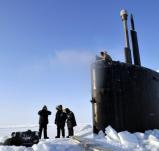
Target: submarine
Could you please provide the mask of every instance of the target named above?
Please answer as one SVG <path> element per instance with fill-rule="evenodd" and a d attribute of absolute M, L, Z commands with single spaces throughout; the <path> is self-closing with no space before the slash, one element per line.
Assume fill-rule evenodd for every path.
<path fill-rule="evenodd" d="M 131 132 L 143 132 L 146 130 L 155 129 L 159 129 L 159 73 L 151 69 L 145 67 L 141 65 L 139 47 L 138 45 L 137 34 L 135 27 L 133 15 L 131 15 L 131 28 L 130 32 L 132 48 L 133 56 L 132 58 L 131 51 L 129 40 L 129 32 L 127 22 L 128 18 L 128 14 L 126 10 L 121 10 L 120 14 L 122 21 L 124 29 L 125 39 L 125 46 L 124 50 L 125 62 L 115 61 L 108 62 L 106 59 L 97 59 L 92 63 L 91 68 L 91 83 L 92 97 L 91 102 L 92 106 L 93 132 L 97 133 L 101 130 L 105 131 L 105 129 L 109 124 L 118 132 L 127 130 Z"/>

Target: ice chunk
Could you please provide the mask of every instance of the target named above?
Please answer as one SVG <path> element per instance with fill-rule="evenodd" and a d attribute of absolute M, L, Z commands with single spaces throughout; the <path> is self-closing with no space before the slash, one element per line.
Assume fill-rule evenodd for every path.
<path fill-rule="evenodd" d="M 93 133 L 92 126 L 91 125 L 87 125 L 85 126 L 80 130 L 77 132 L 76 133 L 77 136 L 84 137 L 93 137 Z"/>
<path fill-rule="evenodd" d="M 155 146 L 159 147 L 159 140 L 157 139 L 158 138 L 152 135 L 149 135 L 148 138 L 148 140 L 151 145 L 155 145 Z"/>
<path fill-rule="evenodd" d="M 102 130 L 100 132 L 99 130 L 98 136 L 99 134 L 100 138 L 105 138 L 105 135 Z"/>
<path fill-rule="evenodd" d="M 92 126 L 88 124 L 88 125 L 83 126 L 80 130 L 81 131 L 88 130 L 86 129 L 91 129 L 92 127 Z"/>
<path fill-rule="evenodd" d="M 137 138 L 135 134 L 131 134 L 131 133 L 127 131 L 123 131 L 123 132 L 118 133 L 119 139 L 120 137 L 121 144 L 129 148 L 134 148 L 139 147 L 139 143 Z"/>
<path fill-rule="evenodd" d="M 145 137 L 144 133 L 139 132 L 135 132 L 137 133 L 134 133 L 134 136 L 135 134 L 138 139 L 139 140 L 143 140 Z"/>
<path fill-rule="evenodd" d="M 158 138 L 159 138 L 159 130 L 158 129 L 154 129 L 151 134 Z"/>
<path fill-rule="evenodd" d="M 103 139 L 104 138 L 105 140 L 105 135 L 102 130 L 100 131 L 99 131 L 98 135 L 94 135 L 95 138 L 98 139 Z"/>
<path fill-rule="evenodd" d="M 152 134 L 153 131 L 152 130 L 149 130 L 145 131 L 144 135 L 145 133 L 145 138 L 149 138 L 147 137 Z"/>
<path fill-rule="evenodd" d="M 118 136 L 118 133 L 110 126 L 108 126 L 105 130 L 105 132 L 107 136 L 108 137 L 112 140 L 116 142 L 120 142 L 120 140 Z"/>

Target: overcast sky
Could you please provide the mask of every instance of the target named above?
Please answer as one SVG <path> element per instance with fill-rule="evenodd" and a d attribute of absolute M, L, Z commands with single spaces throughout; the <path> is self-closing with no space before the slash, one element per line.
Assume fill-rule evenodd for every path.
<path fill-rule="evenodd" d="M 122 8 L 128 9 L 129 14 L 134 13 L 135 23 L 138 34 L 139 43 L 142 65 L 151 68 L 155 70 L 159 70 L 159 63 L 158 59 L 159 53 L 159 8 L 159 0 L 148 1 L 144 0 L 59 0 L 0 0 L 0 108 L 0 126 L 18 124 L 38 124 L 38 118 L 37 112 L 43 105 L 47 105 L 48 109 L 52 111 L 52 116 L 50 116 L 50 123 L 53 125 L 56 105 L 61 104 L 65 107 L 69 107 L 75 114 L 78 122 L 91 122 L 91 92 L 90 69 L 90 65 L 95 55 L 105 48 L 109 52 L 114 60 L 124 61 L 124 55 L 123 51 L 124 43 L 124 37 L 121 19 L 119 13 Z"/>

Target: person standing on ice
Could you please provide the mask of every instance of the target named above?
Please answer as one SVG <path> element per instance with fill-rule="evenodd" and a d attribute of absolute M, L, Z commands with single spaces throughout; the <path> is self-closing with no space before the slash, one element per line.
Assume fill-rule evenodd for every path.
<path fill-rule="evenodd" d="M 74 133 L 73 126 L 74 128 L 77 124 L 76 125 L 76 120 L 73 112 L 69 110 L 71 109 L 67 108 L 66 107 L 65 111 L 67 115 L 67 122 L 66 120 L 68 129 L 68 134 L 67 138 L 69 138 L 69 137 L 74 135 Z"/>
<path fill-rule="evenodd" d="M 45 104 L 42 109 L 42 111 L 41 109 L 38 113 L 39 117 L 40 115 L 39 120 L 39 137 L 41 140 L 42 130 L 44 133 L 44 139 L 48 139 L 49 137 L 47 135 L 47 128 L 48 120 L 48 116 L 51 115 L 51 112 L 47 110 L 47 106 Z"/>
<path fill-rule="evenodd" d="M 64 139 L 65 135 L 65 126 L 66 118 L 66 114 L 67 113 L 63 112 L 63 108 L 62 105 L 58 105 L 56 108 L 57 112 L 56 111 L 55 123 L 57 127 L 57 136 L 54 138 L 60 138 L 60 131 L 62 131 L 62 135 Z"/>
<path fill-rule="evenodd" d="M 101 60 L 104 60 L 108 62 L 108 63 L 112 63 L 112 59 L 111 56 L 106 52 L 108 51 L 102 51 L 101 50 L 100 55 Z"/>

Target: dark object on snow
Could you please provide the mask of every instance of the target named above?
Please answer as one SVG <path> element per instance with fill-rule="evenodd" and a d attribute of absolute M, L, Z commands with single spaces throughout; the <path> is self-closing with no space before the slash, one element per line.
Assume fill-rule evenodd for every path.
<path fill-rule="evenodd" d="M 44 139 L 47 139 L 48 138 L 47 133 L 47 128 L 48 120 L 48 116 L 51 115 L 51 112 L 47 110 L 47 107 L 45 106 L 44 105 L 43 109 L 38 112 L 39 117 L 40 115 L 39 120 L 39 137 L 41 140 L 42 130 L 44 131 Z"/>
<path fill-rule="evenodd" d="M 57 127 L 57 134 L 56 138 L 60 138 L 60 131 L 62 131 L 62 136 L 65 137 L 65 126 L 66 118 L 66 114 L 67 113 L 63 112 L 62 105 L 60 105 L 56 107 L 57 113 L 56 111 L 55 123 Z"/>
<path fill-rule="evenodd" d="M 126 58 L 126 63 L 116 62 L 118 61 L 113 61 L 112 64 L 108 64 L 105 60 L 96 60 L 92 65 L 92 98 L 91 103 L 92 101 L 93 117 L 93 129 L 94 133 L 98 133 L 101 130 L 105 131 L 105 129 L 109 124 L 118 131 L 122 131 L 127 130 L 133 132 L 137 131 L 144 132 L 145 130 L 159 128 L 159 83 L 159 73 L 147 68 L 141 66 L 137 37 L 133 21 L 131 21 L 132 25 L 132 39 L 134 55 L 134 66 L 131 62 L 131 56 L 127 54 Z"/>
<path fill-rule="evenodd" d="M 68 133 L 68 137 L 71 136 L 75 135 L 74 134 L 73 126 L 74 128 L 77 124 L 76 125 L 76 120 L 73 112 L 71 111 L 69 110 L 71 109 L 66 108 L 65 111 L 67 115 L 67 119 L 66 123 L 67 121 Z"/>
<path fill-rule="evenodd" d="M 11 146 L 9 145 L 22 146 L 30 147 L 34 144 L 37 144 L 39 141 L 39 139 L 38 132 L 36 131 L 27 130 L 29 131 L 21 132 L 12 132 L 11 137 L 11 138 L 6 139 L 3 145 L 7 145 Z"/>

